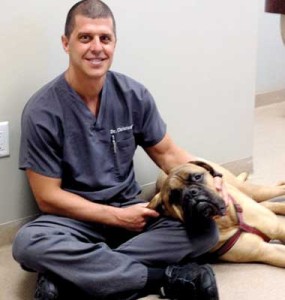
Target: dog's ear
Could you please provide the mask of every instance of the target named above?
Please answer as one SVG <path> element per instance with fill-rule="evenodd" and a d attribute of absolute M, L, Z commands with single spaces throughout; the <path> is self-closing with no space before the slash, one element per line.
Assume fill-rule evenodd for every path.
<path fill-rule="evenodd" d="M 222 174 L 216 171 L 212 166 L 205 162 L 201 161 L 191 161 L 188 163 L 191 163 L 201 167 L 208 171 L 213 177 L 222 177 Z"/>
<path fill-rule="evenodd" d="M 158 211 L 160 211 L 162 206 L 162 199 L 161 194 L 160 192 L 156 194 L 150 201 L 147 207 L 148 208 Z"/>
<path fill-rule="evenodd" d="M 172 205 L 173 205 L 181 203 L 182 191 L 182 189 L 179 189 L 175 188 L 177 189 L 172 189 L 169 194 L 169 204 Z"/>
<path fill-rule="evenodd" d="M 169 191 L 168 206 L 166 203 L 165 207 L 166 206 L 165 208 L 169 210 L 169 215 L 180 220 L 182 222 L 184 222 L 184 218 L 182 208 L 182 189 L 180 188 L 176 188 Z"/>

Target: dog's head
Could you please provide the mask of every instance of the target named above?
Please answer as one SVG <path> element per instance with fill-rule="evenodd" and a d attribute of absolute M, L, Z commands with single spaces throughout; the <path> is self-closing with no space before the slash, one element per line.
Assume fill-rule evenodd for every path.
<path fill-rule="evenodd" d="M 195 162 L 191 162 L 175 168 L 170 172 L 163 184 L 160 191 L 151 201 L 149 207 L 161 210 L 167 215 L 179 219 L 184 222 L 186 222 L 188 218 L 198 217 L 207 218 L 212 218 L 216 216 L 225 214 L 226 207 L 224 201 L 217 191 L 214 182 L 214 177 L 222 175 L 218 173 L 208 164 L 200 161 Z"/>

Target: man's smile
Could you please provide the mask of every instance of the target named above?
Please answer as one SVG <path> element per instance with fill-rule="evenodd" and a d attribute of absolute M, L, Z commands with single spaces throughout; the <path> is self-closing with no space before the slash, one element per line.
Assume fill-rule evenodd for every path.
<path fill-rule="evenodd" d="M 86 58 L 87 61 L 93 65 L 99 65 L 103 62 L 104 62 L 106 58 Z"/>

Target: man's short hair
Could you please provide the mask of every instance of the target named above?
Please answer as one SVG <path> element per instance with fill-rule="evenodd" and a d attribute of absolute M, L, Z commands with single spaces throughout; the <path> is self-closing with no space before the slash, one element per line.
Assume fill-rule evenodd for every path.
<path fill-rule="evenodd" d="M 116 35 L 116 25 L 114 17 L 112 12 L 110 8 L 103 2 L 99 0 L 83 0 L 76 3 L 76 4 L 71 7 L 67 15 L 65 26 L 65 31 L 64 33 L 67 38 L 69 38 L 74 29 L 75 23 L 75 16 L 77 15 L 81 15 L 90 18 L 94 19 L 103 18 L 111 18 L 113 23 L 113 30 L 115 37 Z"/>

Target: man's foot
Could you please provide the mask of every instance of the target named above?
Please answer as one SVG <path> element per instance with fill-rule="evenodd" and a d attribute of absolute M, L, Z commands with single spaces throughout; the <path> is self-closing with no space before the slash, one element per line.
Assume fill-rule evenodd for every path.
<path fill-rule="evenodd" d="M 165 273 L 166 277 L 166 281 L 165 285 L 161 288 L 161 296 L 169 299 L 186 300 L 190 299 L 193 300 L 217 300 L 219 299 L 217 286 L 214 273 L 212 269 L 209 265 L 199 265 L 195 263 L 191 263 L 181 266 L 177 265 L 169 266 L 166 269 Z"/>
<path fill-rule="evenodd" d="M 42 274 L 39 274 L 37 282 L 37 284 L 34 296 L 34 300 L 54 300 L 59 299 L 58 294 L 58 290 L 54 283 L 46 276 Z"/>

